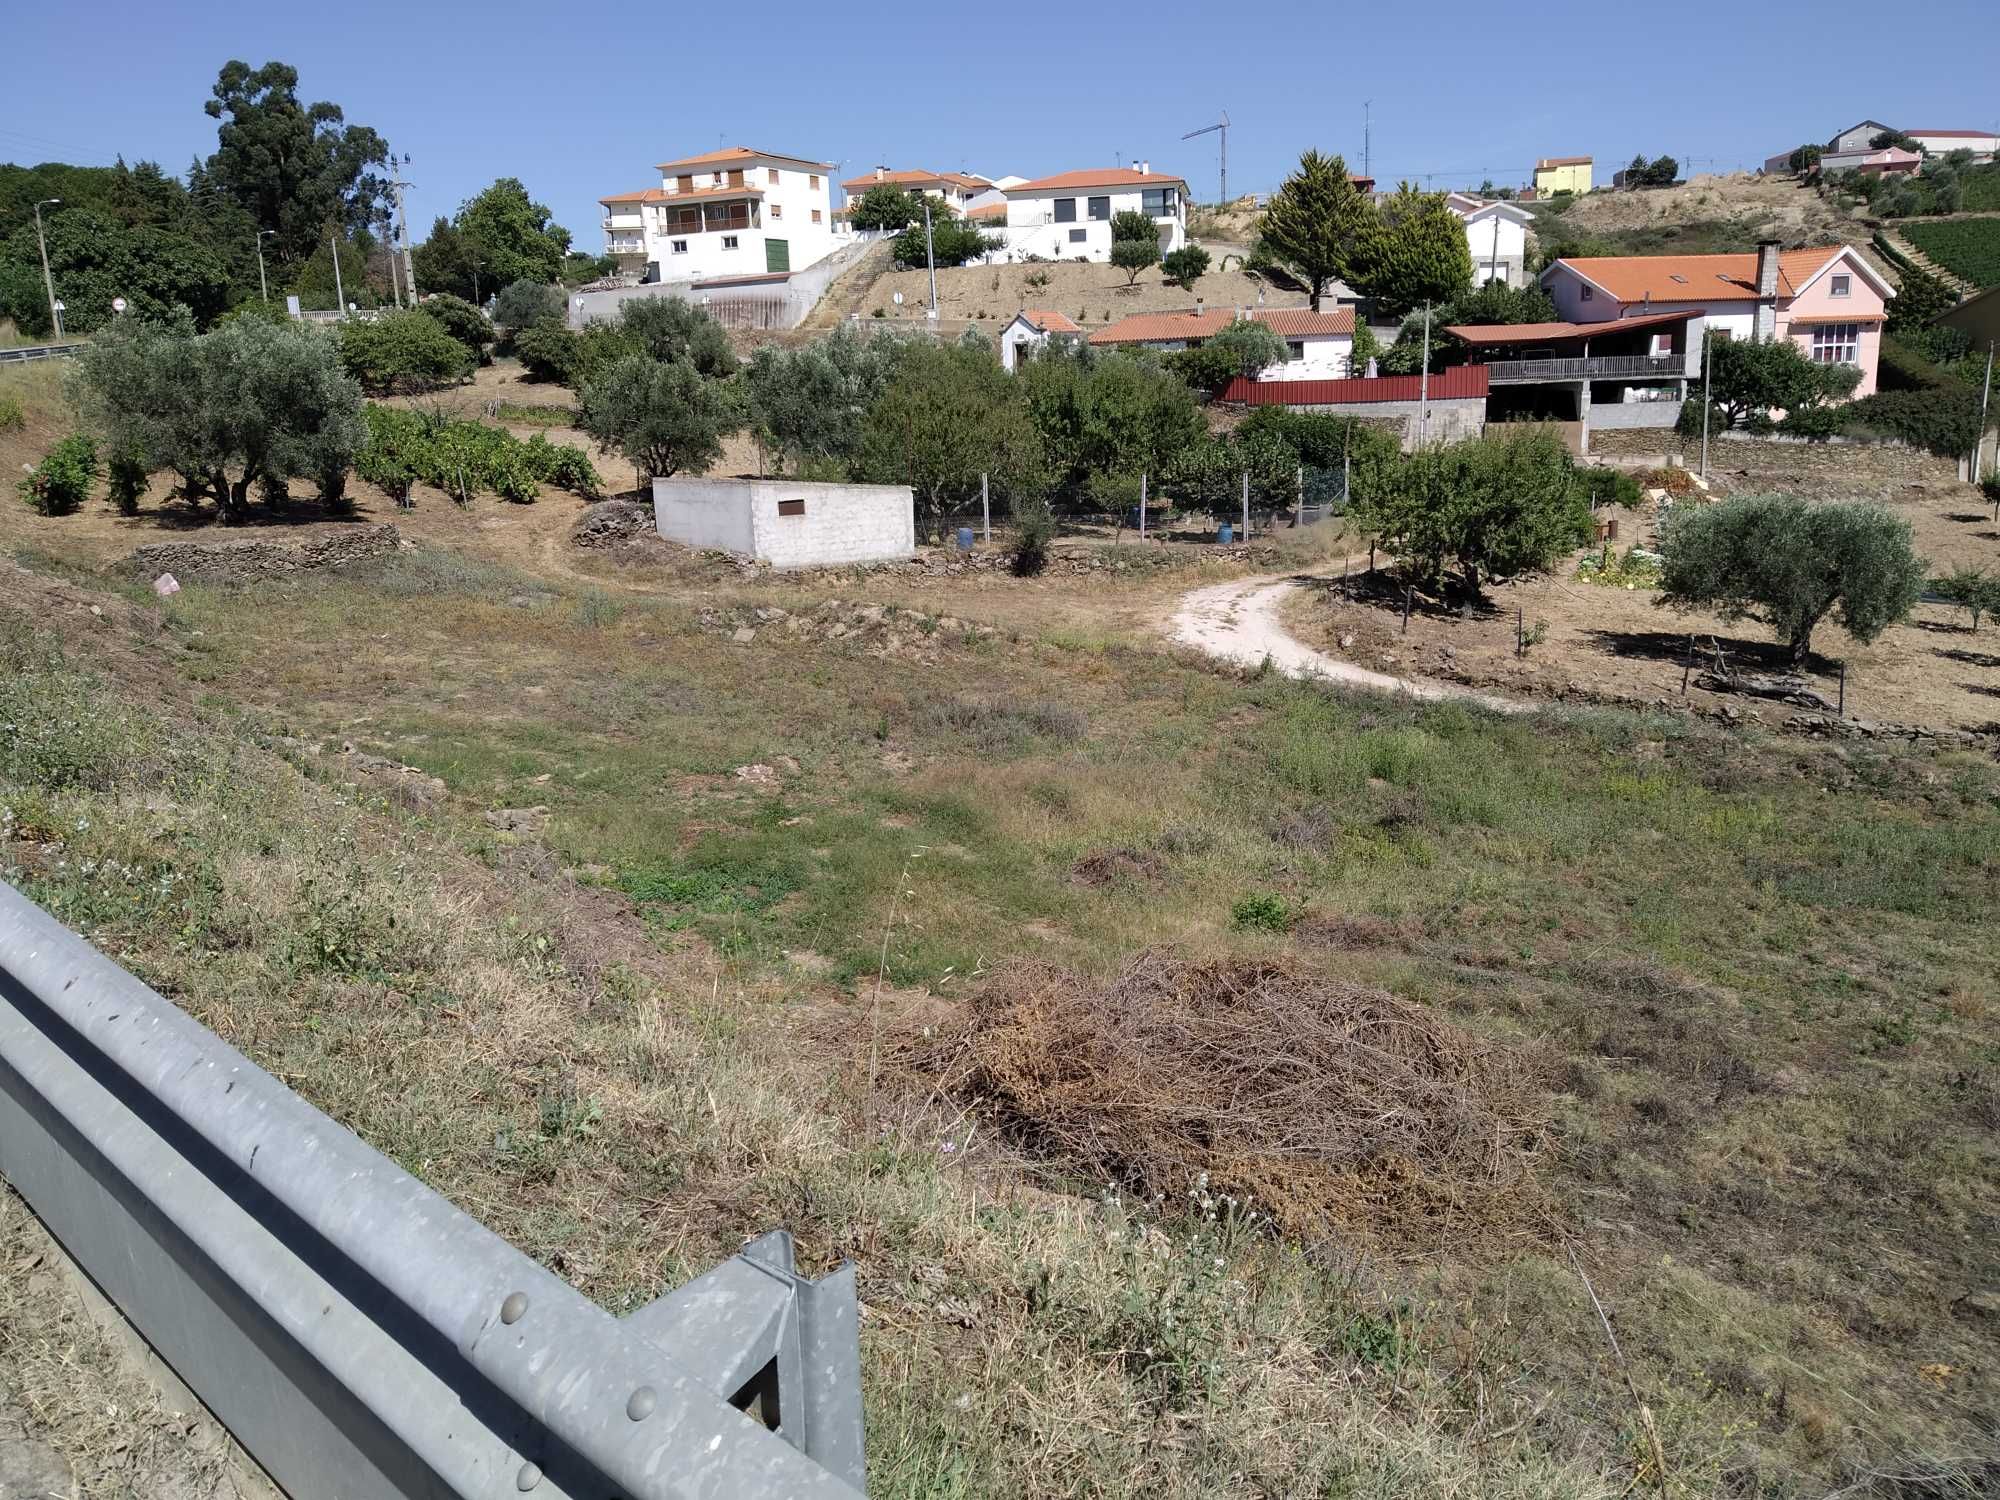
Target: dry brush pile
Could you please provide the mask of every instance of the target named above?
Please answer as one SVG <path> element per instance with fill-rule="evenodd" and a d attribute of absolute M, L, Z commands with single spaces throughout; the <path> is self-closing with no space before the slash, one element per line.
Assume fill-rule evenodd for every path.
<path fill-rule="evenodd" d="M 1445 1022 L 1421 1004 L 1268 961 L 1192 962 L 1156 952 L 1141 955 L 1109 985 L 1048 965 L 1024 964 L 1002 971 L 969 1002 L 963 1025 L 911 1042 L 909 1060 L 947 1092 L 980 1108 L 1030 1154 L 1144 1196 L 1177 1201 L 1206 1174 L 1210 1188 L 1255 1201 L 1286 1233 L 1315 1238 L 1336 1231 L 1425 1244 L 1537 1221 L 1547 1205 L 1534 1171 L 1546 1145 L 1549 1061 L 1538 1052 L 1483 1040 Z"/>

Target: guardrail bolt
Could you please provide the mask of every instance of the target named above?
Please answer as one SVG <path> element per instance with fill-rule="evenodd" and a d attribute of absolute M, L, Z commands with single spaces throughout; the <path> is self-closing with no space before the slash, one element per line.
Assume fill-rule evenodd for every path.
<path fill-rule="evenodd" d="M 524 1492 L 531 1491 L 539 1485 L 543 1476 L 540 1467 L 532 1462 L 525 1462 L 516 1475 L 517 1490 Z"/>
<path fill-rule="evenodd" d="M 518 1321 L 525 1313 L 528 1307 L 528 1299 L 524 1293 L 516 1292 L 507 1296 L 501 1306 L 500 1314 L 502 1323 L 510 1325 Z"/>
<path fill-rule="evenodd" d="M 643 1386 L 634 1390 L 628 1400 L 626 1411 L 629 1419 L 636 1422 L 646 1419 L 656 1409 L 657 1399 L 655 1389 L 649 1386 Z"/>

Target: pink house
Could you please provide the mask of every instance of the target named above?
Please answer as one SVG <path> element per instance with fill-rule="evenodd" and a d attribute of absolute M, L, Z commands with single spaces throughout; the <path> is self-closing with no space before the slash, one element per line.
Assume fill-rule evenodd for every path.
<path fill-rule="evenodd" d="M 1676 312 L 1699 313 L 1704 329 L 1731 338 L 1789 338 L 1816 362 L 1856 364 L 1863 373 L 1854 395 L 1863 396 L 1875 391 L 1881 330 L 1892 288 L 1852 247 L 1840 245 L 1788 250 L 1766 241 L 1752 254 L 1564 258 L 1551 265 L 1541 278 L 1562 319 L 1580 325 Z"/>

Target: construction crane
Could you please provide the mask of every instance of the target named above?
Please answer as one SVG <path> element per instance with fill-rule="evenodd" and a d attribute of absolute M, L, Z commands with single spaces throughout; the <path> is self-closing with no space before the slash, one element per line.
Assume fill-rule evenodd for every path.
<path fill-rule="evenodd" d="M 1220 152 L 1220 167 L 1219 206 L 1226 206 L 1229 202 L 1227 190 L 1227 132 L 1231 123 L 1225 109 L 1218 123 L 1189 132 L 1181 138 L 1187 140 L 1212 132 L 1219 132 Z"/>

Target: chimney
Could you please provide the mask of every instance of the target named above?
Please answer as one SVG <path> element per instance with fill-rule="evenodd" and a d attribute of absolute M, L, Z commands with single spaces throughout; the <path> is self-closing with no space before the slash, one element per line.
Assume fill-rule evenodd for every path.
<path fill-rule="evenodd" d="M 886 175 L 886 168 L 879 164 L 874 170 L 874 175 L 877 182 L 882 181 Z"/>
<path fill-rule="evenodd" d="M 1775 337 L 1775 316 L 1779 275 L 1779 242 L 1774 240 L 1759 241 L 1757 268 L 1757 304 L 1754 317 L 1753 338 L 1760 341 Z"/>
<path fill-rule="evenodd" d="M 1150 174 L 1150 161 L 1143 160 L 1137 163 L 1137 171 L 1142 175 L 1146 175 Z"/>

